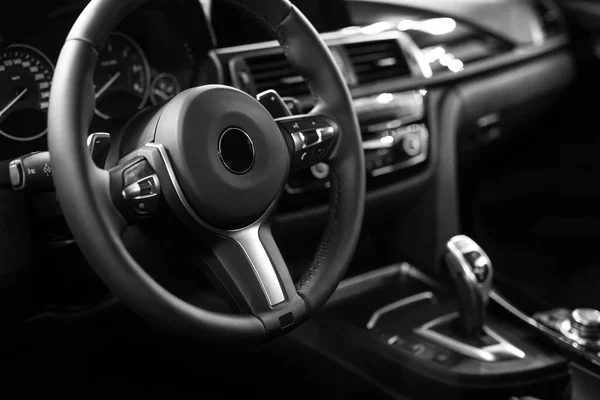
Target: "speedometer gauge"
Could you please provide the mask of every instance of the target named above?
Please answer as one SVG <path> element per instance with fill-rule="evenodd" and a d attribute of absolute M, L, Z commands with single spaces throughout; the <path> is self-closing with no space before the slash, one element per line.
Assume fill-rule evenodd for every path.
<path fill-rule="evenodd" d="M 0 56 L 0 134 L 13 140 L 20 141 L 34 140 L 41 137 L 47 133 L 47 110 L 49 105 L 50 89 L 54 68 L 50 60 L 39 50 L 31 46 L 20 44 L 15 44 L 6 48 Z"/>
<path fill-rule="evenodd" d="M 150 72 L 147 59 L 140 47 L 133 39 L 123 33 L 112 33 L 99 56 L 94 76 L 96 107 L 96 114 L 105 119 L 132 114 L 144 107 L 148 99 L 150 82 Z"/>

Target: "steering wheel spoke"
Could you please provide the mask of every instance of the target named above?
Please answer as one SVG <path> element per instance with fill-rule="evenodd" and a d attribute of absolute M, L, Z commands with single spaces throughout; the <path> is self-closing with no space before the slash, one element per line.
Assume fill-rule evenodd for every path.
<path fill-rule="evenodd" d="M 291 169 L 296 170 L 306 169 L 313 165 L 320 163 L 329 161 L 334 151 L 339 135 L 339 126 L 332 118 L 319 114 L 306 114 L 306 115 L 278 118 L 275 120 L 283 133 L 290 149 L 292 158 Z"/>
<path fill-rule="evenodd" d="M 290 328 L 303 318 L 306 312 L 306 306 L 296 291 L 295 286 L 285 262 L 266 222 L 259 221 L 249 227 L 229 232 L 214 232 L 208 240 L 214 257 L 206 260 L 208 265 L 220 284 L 230 295 L 240 311 L 255 315 L 263 322 L 267 333 L 276 333 Z"/>

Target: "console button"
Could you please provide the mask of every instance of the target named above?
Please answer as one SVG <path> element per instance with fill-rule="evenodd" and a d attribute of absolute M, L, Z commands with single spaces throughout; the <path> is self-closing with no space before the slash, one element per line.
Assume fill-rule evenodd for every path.
<path fill-rule="evenodd" d="M 316 117 L 304 117 L 302 118 L 280 121 L 281 126 L 283 126 L 289 133 L 295 132 L 299 132 L 307 130 L 314 130 L 320 128 L 328 127 L 330 125 L 325 121 L 320 118 Z"/>
<path fill-rule="evenodd" d="M 328 139 L 324 141 L 313 146 L 314 150 L 313 158 L 311 160 L 311 164 L 319 163 L 320 162 L 325 161 L 326 158 L 331 144 L 331 139 Z"/>
<path fill-rule="evenodd" d="M 472 251 L 464 255 L 477 279 L 478 282 L 483 282 L 487 279 L 489 272 L 490 268 L 488 263 L 488 259 L 480 253 L 476 251 Z"/>
<path fill-rule="evenodd" d="M 417 342 L 410 346 L 409 349 L 413 355 L 421 359 L 426 360 L 431 360 L 435 355 L 435 353 L 433 349 L 429 346 L 424 343 L 420 342 Z"/>
<path fill-rule="evenodd" d="M 446 352 L 440 351 L 439 351 L 434 354 L 432 361 L 438 364 L 447 366 L 451 364 L 452 363 L 452 359 L 450 354 Z"/>
<path fill-rule="evenodd" d="M 310 170 L 313 176 L 318 179 L 326 179 L 329 175 L 330 170 L 328 165 L 324 163 L 318 163 L 315 165 L 311 166 Z"/>
<path fill-rule="evenodd" d="M 307 147 L 314 145 L 314 144 L 319 142 L 320 138 L 320 136 L 315 129 L 312 131 L 307 131 L 300 133 L 301 137 L 303 137 L 303 144 L 306 148 Z"/>
<path fill-rule="evenodd" d="M 420 135 L 417 133 L 411 133 L 405 135 L 402 141 L 402 146 L 405 153 L 410 157 L 414 157 L 420 154 L 422 150 L 422 147 Z"/>
<path fill-rule="evenodd" d="M 387 344 L 389 345 L 393 345 L 397 343 L 400 339 L 400 337 L 396 335 L 394 335 L 387 339 Z"/>
<path fill-rule="evenodd" d="M 311 162 L 314 152 L 314 145 L 313 147 L 309 147 L 296 152 L 295 152 L 294 156 L 293 165 L 293 169 L 301 169 L 310 167 Z"/>
<path fill-rule="evenodd" d="M 148 197 L 144 197 L 131 200 L 134 211 L 140 216 L 153 214 L 157 212 L 159 205 L 159 196 L 150 196 Z"/>
<path fill-rule="evenodd" d="M 585 338 L 596 339 L 600 337 L 600 311 L 594 309 L 584 308 L 578 308 L 573 311 L 571 315 L 571 323 L 572 331 L 580 337 Z"/>
<path fill-rule="evenodd" d="M 132 166 L 126 169 L 123 173 L 123 187 L 126 187 L 136 182 L 142 178 L 150 176 L 154 174 L 154 171 L 147 160 L 141 160 Z"/>

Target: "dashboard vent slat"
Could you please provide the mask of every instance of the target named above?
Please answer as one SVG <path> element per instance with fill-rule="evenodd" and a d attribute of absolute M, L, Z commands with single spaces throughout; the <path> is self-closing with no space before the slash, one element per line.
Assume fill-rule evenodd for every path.
<path fill-rule="evenodd" d="M 271 89 L 276 90 L 281 96 L 288 97 L 302 97 L 310 94 L 308 87 L 304 80 L 291 66 L 283 53 L 280 52 L 276 53 L 253 56 L 245 58 L 245 62 L 253 79 L 257 93 L 252 93 L 253 95 Z"/>
<path fill-rule="evenodd" d="M 398 41 L 394 39 L 384 39 L 386 40 L 371 41 L 347 44 L 344 47 L 352 65 L 355 73 L 360 84 L 372 83 L 390 79 L 399 78 L 411 75 L 411 71 Z"/>

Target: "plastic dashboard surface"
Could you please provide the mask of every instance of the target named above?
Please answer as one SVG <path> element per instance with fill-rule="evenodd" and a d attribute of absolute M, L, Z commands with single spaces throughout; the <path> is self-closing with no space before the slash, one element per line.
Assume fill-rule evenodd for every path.
<path fill-rule="evenodd" d="M 470 25 L 489 32 L 517 45 L 524 45 L 538 42 L 544 38 L 544 28 L 542 23 L 536 15 L 535 6 L 541 1 L 533 0 L 432 0 L 427 1 L 417 0 L 348 0 L 348 4 L 357 3 L 386 4 L 402 9 L 418 10 L 441 16 L 451 17 Z M 552 1 L 541 0 L 553 7 Z"/>

